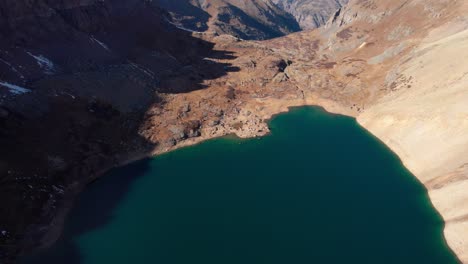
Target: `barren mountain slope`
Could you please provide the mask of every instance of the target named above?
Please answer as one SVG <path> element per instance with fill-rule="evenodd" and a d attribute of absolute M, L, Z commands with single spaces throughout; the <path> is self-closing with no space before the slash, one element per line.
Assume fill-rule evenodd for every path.
<path fill-rule="evenodd" d="M 411 84 L 398 83 L 395 92 L 384 97 L 358 117 L 359 122 L 380 138 L 400 156 L 407 167 L 427 186 L 431 198 L 435 206 L 443 216 L 446 222 L 445 234 L 449 244 L 464 262 L 468 261 L 468 135 L 468 53 L 463 51 L 468 50 L 468 30 L 466 29 L 458 33 L 420 46 L 412 54 L 411 61 L 400 67 L 400 79 L 405 80 L 410 80 Z"/>
<path fill-rule="evenodd" d="M 302 29 L 310 29 L 317 28 L 325 24 L 333 13 L 348 3 L 348 0 L 273 0 L 278 6 L 291 14 L 295 17 Z"/>
<path fill-rule="evenodd" d="M 0 189 L 0 214 L 9 216 L 1 219 L 0 247 L 11 256 L 54 240 L 70 202 L 82 186 L 108 168 L 126 161 L 171 150 L 214 137 L 234 133 L 244 137 L 262 135 L 268 132 L 265 120 L 290 106 L 312 104 L 324 106 L 327 110 L 354 116 L 398 153 L 410 170 L 427 186 L 435 206 L 447 221 L 446 234 L 448 243 L 463 261 L 468 263 L 467 198 L 467 122 L 466 101 L 468 90 L 466 84 L 466 39 L 468 2 L 460 0 L 351 0 L 348 6 L 336 13 L 325 28 L 266 41 L 243 41 L 231 36 L 194 33 L 178 30 L 165 20 L 161 11 L 142 6 L 143 1 L 115 0 L 104 3 L 66 0 L 62 3 L 80 3 L 72 8 L 55 7 L 32 17 L 22 14 L 21 24 L 13 17 L 0 31 L 8 41 L 1 44 L 0 60 L 2 97 L 0 103 Z M 51 29 L 39 31 L 33 26 L 44 24 Z M 117 8 L 124 4 L 134 4 L 133 8 Z M 12 84 L 34 91 L 27 93 Z M 62 52 L 66 46 L 76 52 Z M 11 4 L 31 1 L 6 1 Z M 61 23 L 44 23 L 55 19 Z"/>
<path fill-rule="evenodd" d="M 446 221 L 445 233 L 448 243 L 464 263 L 468 261 L 468 94 L 468 64 L 466 58 L 468 43 L 468 3 L 464 1 L 351 1 L 348 8 L 341 10 L 320 34 L 327 39 L 327 44 L 321 47 L 323 56 L 332 64 L 330 73 L 341 80 L 338 84 L 342 91 L 336 91 L 333 97 L 343 96 L 341 102 L 351 100 L 359 106 L 358 121 L 381 139 L 399 155 L 404 163 L 427 187 L 432 201 Z M 302 33 L 274 41 L 279 46 L 288 46 L 305 37 Z M 288 76 L 300 76 L 302 85 L 312 73 L 302 70 Z M 323 85 L 321 80 L 314 78 L 310 85 Z M 299 44 L 298 49 L 304 48 Z"/>
<path fill-rule="evenodd" d="M 328 110 L 356 116 L 359 120 L 398 153 L 406 165 L 427 187 L 436 207 L 447 221 L 445 232 L 449 244 L 465 263 L 468 247 L 466 174 L 467 126 L 466 97 L 468 93 L 468 87 L 464 84 L 466 61 L 460 58 L 460 54 L 465 54 L 464 32 L 468 27 L 466 14 L 468 3 L 458 0 L 406 1 L 402 0 L 390 1 L 352 0 L 348 6 L 336 13 L 324 29 L 310 32 L 302 32 L 264 42 L 235 42 L 228 44 L 218 44 L 215 48 L 233 51 L 237 58 L 231 62 L 240 69 L 212 82 L 207 90 L 196 92 L 184 98 L 188 102 L 213 102 L 220 87 L 227 86 L 230 106 L 225 108 L 221 128 L 202 128 L 201 138 L 179 144 L 190 144 L 204 138 L 234 132 L 241 136 L 262 135 L 268 128 L 259 125 L 273 114 L 293 105 L 314 104 L 325 106 Z M 192 107 L 190 115 L 197 116 L 197 107 Z M 180 103 L 175 99 L 174 106 Z"/>
<path fill-rule="evenodd" d="M 60 227 L 63 215 L 75 195 L 84 185 L 109 168 L 131 159 L 143 156 L 152 151 L 155 145 L 139 135 L 138 130 L 146 111 L 150 105 L 164 105 L 163 94 L 170 95 L 204 88 L 204 80 L 216 79 L 234 69 L 227 63 L 223 65 L 210 60 L 214 58 L 228 60 L 234 56 L 223 51 L 213 51 L 213 43 L 196 38 L 166 22 L 162 11 L 151 7 L 141 0 L 83 1 L 23 1 L 16 0 L 0 2 L 0 32 L 2 39 L 0 46 L 0 261 L 4 263 L 22 251 L 45 244 L 59 233 L 53 232 L 55 227 Z M 190 123 L 196 131 L 200 125 Z M 187 137 L 198 135 L 194 132 Z"/>
<path fill-rule="evenodd" d="M 174 22 L 181 27 L 191 30 L 198 31 L 206 31 L 215 32 L 219 34 L 229 34 L 244 39 L 267 39 L 281 36 L 300 30 L 299 24 L 295 21 L 293 16 L 276 6 L 269 0 L 203 0 L 157 0 L 155 4 L 169 11 Z"/>

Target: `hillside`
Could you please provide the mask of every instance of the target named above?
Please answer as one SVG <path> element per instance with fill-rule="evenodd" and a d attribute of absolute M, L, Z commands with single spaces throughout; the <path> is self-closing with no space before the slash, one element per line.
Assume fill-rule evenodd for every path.
<path fill-rule="evenodd" d="M 294 16 L 302 29 L 310 29 L 317 28 L 321 26 L 326 24 L 331 15 L 337 10 L 341 8 L 348 3 L 348 0 L 274 0 L 272 1 L 281 8 Z"/>
<path fill-rule="evenodd" d="M 1 256 L 5 261 L 14 259 L 17 255 L 48 244 L 56 239 L 65 215 L 78 192 L 107 169 L 140 158 L 158 154 L 215 137 L 233 133 L 243 137 L 264 135 L 269 132 L 265 120 L 291 106 L 320 105 L 330 111 L 356 117 L 358 121 L 395 151 L 406 165 L 427 188 L 434 205 L 446 221 L 445 235 L 449 245 L 464 263 L 468 263 L 468 169 L 468 107 L 468 64 L 465 59 L 468 36 L 468 2 L 460 0 L 353 0 L 333 16 L 324 28 L 298 33 L 266 41 L 245 41 L 229 35 L 191 32 L 180 28 L 183 22 L 168 21 L 169 14 L 146 1 L 134 0 L 115 0 L 104 2 L 63 0 L 51 5 L 49 1 L 8 0 L 0 3 L 0 12 L 11 15 L 0 17 L 0 72 L 0 198 Z M 212 28 L 209 15 L 206 28 Z"/>
<path fill-rule="evenodd" d="M 217 78 L 234 69 L 227 63 L 216 63 L 211 59 L 230 59 L 233 55 L 223 51 L 213 51 L 214 44 L 194 37 L 190 33 L 176 28 L 164 19 L 165 13 L 139 0 L 117 0 L 105 2 L 85 1 L 62 1 L 51 4 L 47 1 L 15 1 L 0 2 L 0 12 L 8 15 L 0 17 L 0 31 L 2 35 L 0 46 L 0 196 L 0 259 L 12 258 L 22 251 L 43 244 L 44 236 L 62 221 L 57 215 L 63 214 L 76 193 L 104 170 L 131 159 L 147 155 L 155 145 L 139 135 L 138 130 L 146 111 L 150 105 L 164 105 L 164 100 L 160 94 L 176 94 L 204 88 L 203 81 Z"/>
<path fill-rule="evenodd" d="M 248 1 L 238 0 L 193 0 L 189 1 L 185 0 L 156 0 L 155 4 L 169 11 L 171 18 L 175 24 L 182 28 L 195 31 L 205 31 L 214 32 L 218 34 L 229 34 L 244 39 L 268 39 L 285 35 L 301 30 L 299 26 L 292 15 L 279 8 L 269 0 L 252 0 Z"/>

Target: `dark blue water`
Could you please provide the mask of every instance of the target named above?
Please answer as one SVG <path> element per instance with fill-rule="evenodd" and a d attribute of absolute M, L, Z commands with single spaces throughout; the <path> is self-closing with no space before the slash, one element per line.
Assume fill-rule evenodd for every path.
<path fill-rule="evenodd" d="M 329 114 L 318 108 L 302 107 L 276 117 L 269 123 L 273 134 L 259 139 L 242 140 L 234 138 L 225 138 L 213 140 L 114 170 L 88 188 L 81 196 L 69 218 L 63 237 L 53 248 L 30 257 L 25 263 L 69 263 L 98 264 L 106 263 L 213 264 L 296 264 L 307 263 L 406 264 L 450 264 L 458 262 L 443 240 L 443 221 L 431 205 L 425 189 L 402 165 L 397 157 L 351 118 Z"/>

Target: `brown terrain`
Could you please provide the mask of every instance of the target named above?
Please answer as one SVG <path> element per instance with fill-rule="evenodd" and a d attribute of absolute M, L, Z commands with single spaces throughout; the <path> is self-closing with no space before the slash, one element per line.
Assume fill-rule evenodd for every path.
<path fill-rule="evenodd" d="M 170 12 L 170 17 L 174 24 L 180 28 L 195 31 L 206 31 L 217 34 L 229 34 L 239 38 L 250 40 L 254 39 L 257 40 L 268 39 L 286 35 L 290 33 L 300 31 L 300 26 L 292 15 L 277 6 L 270 0 L 251 0 L 247 1 L 241 0 L 156 0 L 154 4 Z"/>
<path fill-rule="evenodd" d="M 265 121 L 275 114 L 300 105 L 321 105 L 329 111 L 353 116 L 397 153 L 404 163 L 427 188 L 434 205 L 446 221 L 445 234 L 448 243 L 463 263 L 468 263 L 468 99 L 468 1 L 458 0 L 351 0 L 348 6 L 337 11 L 324 28 L 265 41 L 244 41 L 234 36 L 192 32 L 179 29 L 167 20 L 168 14 L 152 5 L 140 0 L 84 1 L 41 1 L 5 0 L 0 5 L 0 33 L 3 39 L 0 49 L 0 253 L 5 262 L 21 254 L 54 241 L 59 233 L 63 218 L 77 193 L 87 184 L 110 168 L 146 156 L 154 155 L 211 138 L 234 133 L 242 137 L 260 136 L 269 132 Z"/>

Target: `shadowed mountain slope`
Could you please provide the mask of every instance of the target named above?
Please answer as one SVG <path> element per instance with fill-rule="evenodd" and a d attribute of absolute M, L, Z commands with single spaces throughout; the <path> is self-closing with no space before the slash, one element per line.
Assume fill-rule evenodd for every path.
<path fill-rule="evenodd" d="M 174 22 L 180 27 L 195 31 L 207 31 L 214 32 L 218 34 L 229 34 L 244 39 L 267 39 L 281 36 L 301 30 L 299 26 L 292 15 L 279 8 L 269 0 L 251 0 L 247 1 L 239 0 L 163 0 L 158 0 L 154 3 L 169 11 Z"/>
<path fill-rule="evenodd" d="M 214 44 L 175 27 L 166 21 L 166 13 L 139 0 L 85 1 L 15 1 L 0 2 L 0 32 L 2 39 L 0 46 L 0 257 L 2 264 L 24 251 L 52 240 L 59 234 L 52 231 L 61 226 L 58 216 L 65 213 L 75 193 L 106 169 L 151 152 L 156 145 L 173 143 L 160 141 L 155 136 L 151 142 L 141 136 L 138 131 L 146 112 L 151 105 L 165 105 L 164 97 L 206 88 L 205 81 L 219 78 L 228 72 L 238 70 L 227 63 L 218 63 L 214 60 L 230 60 L 236 58 L 232 53 L 213 50 Z M 183 130 L 198 129 L 200 125 L 195 122 L 186 122 Z M 197 136 L 196 131 L 186 137 Z"/>

